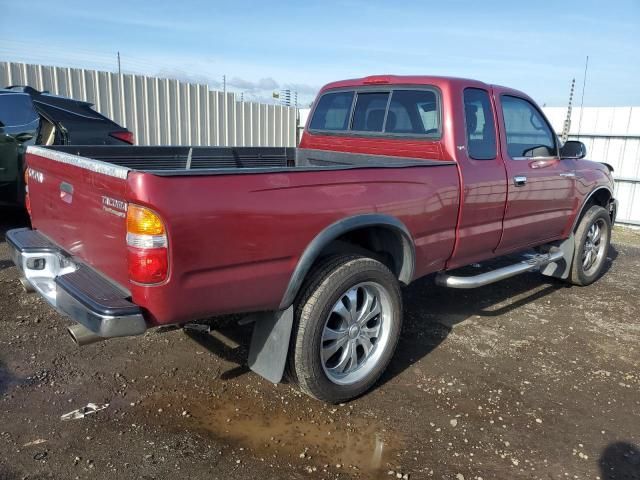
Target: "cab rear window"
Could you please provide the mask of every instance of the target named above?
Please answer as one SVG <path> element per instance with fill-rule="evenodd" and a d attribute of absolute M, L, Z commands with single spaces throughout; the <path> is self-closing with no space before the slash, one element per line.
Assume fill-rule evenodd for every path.
<path fill-rule="evenodd" d="M 313 113 L 309 126 L 309 130 L 331 133 L 339 133 L 359 135 L 410 136 L 439 137 L 441 120 L 439 96 L 436 90 L 428 87 L 412 89 L 405 88 L 352 90 L 326 93 L 320 97 Z"/>
<path fill-rule="evenodd" d="M 401 134 L 411 134 L 424 135 L 437 134 L 439 131 L 439 114 L 437 98 L 434 91 L 424 90 L 397 90 L 392 93 L 391 100 L 385 126 L 385 132 Z"/>
<path fill-rule="evenodd" d="M 347 130 L 354 95 L 354 91 L 345 92 L 329 93 L 322 96 L 319 101 L 310 124 L 310 128 L 316 130 L 325 130 L 334 131 Z"/>
<path fill-rule="evenodd" d="M 385 116 L 389 94 L 388 92 L 365 92 L 358 94 L 352 122 L 352 130 L 356 131 L 373 132 L 382 132 L 383 130 Z"/>

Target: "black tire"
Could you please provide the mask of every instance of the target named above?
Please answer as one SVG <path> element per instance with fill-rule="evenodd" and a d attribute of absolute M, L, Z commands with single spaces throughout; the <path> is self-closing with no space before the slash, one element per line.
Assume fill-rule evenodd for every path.
<path fill-rule="evenodd" d="M 588 209 L 581 219 L 575 231 L 574 235 L 575 247 L 571 270 L 569 278 L 569 282 L 575 285 L 584 286 L 591 284 L 601 276 L 605 266 L 611 238 L 611 220 L 609 214 L 606 209 L 598 205 L 594 205 Z M 600 238 L 597 250 L 594 254 L 592 245 L 595 243 L 590 241 L 590 232 L 594 225 L 600 230 Z M 590 248 L 595 258 L 594 263 L 586 268 L 585 263 L 585 256 L 588 255 Z"/>
<path fill-rule="evenodd" d="M 377 260 L 359 255 L 347 254 L 328 257 L 312 272 L 296 303 L 294 327 L 288 362 L 289 379 L 298 385 L 301 391 L 319 400 L 331 403 L 343 402 L 361 395 L 372 387 L 389 364 L 395 350 L 400 333 L 402 320 L 402 300 L 398 280 L 386 266 Z M 323 336 L 333 310 L 338 301 L 342 301 L 347 292 L 357 289 L 361 285 L 376 285 L 382 287 L 384 294 L 384 318 L 385 340 L 375 344 L 369 356 L 359 349 L 356 358 L 361 354 L 372 362 L 356 374 L 364 376 L 351 384 L 336 384 L 325 371 L 327 359 L 323 362 L 321 351 L 324 345 Z M 381 313 L 378 320 L 383 324 Z"/>

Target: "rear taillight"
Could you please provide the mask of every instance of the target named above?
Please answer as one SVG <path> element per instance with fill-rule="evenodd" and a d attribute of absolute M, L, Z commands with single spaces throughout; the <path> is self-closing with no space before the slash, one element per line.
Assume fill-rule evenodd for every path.
<path fill-rule="evenodd" d="M 114 138 L 118 139 L 127 143 L 133 145 L 135 141 L 133 132 L 128 131 L 118 131 L 114 132 L 111 132 L 109 135 Z"/>
<path fill-rule="evenodd" d="M 129 275 L 131 280 L 137 283 L 144 284 L 155 284 L 163 282 L 166 278 L 168 270 L 167 249 L 165 248 L 141 249 L 133 247 L 129 247 L 128 257 L 129 271 Z"/>
<path fill-rule="evenodd" d="M 128 259 L 129 277 L 131 281 L 142 284 L 158 284 L 166 280 L 169 268 L 168 261 L 168 245 L 165 227 L 160 217 L 153 211 L 145 207 L 130 204 L 127 209 L 127 233 L 126 240 L 128 247 Z"/>
<path fill-rule="evenodd" d="M 29 215 L 31 215 L 31 210 L 28 185 L 29 181 L 29 176 L 30 172 L 28 167 L 26 167 L 24 173 L 25 195 L 25 207 Z"/>

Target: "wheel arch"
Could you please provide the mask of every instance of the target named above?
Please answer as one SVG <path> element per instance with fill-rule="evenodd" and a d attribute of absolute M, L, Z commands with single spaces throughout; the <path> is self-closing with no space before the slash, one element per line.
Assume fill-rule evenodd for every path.
<path fill-rule="evenodd" d="M 407 285 L 413 278 L 415 267 L 415 249 L 412 237 L 406 226 L 397 218 L 389 215 L 381 214 L 364 214 L 344 218 L 330 225 L 316 235 L 306 248 L 297 263 L 279 307 L 282 311 L 292 305 L 304 281 L 315 262 L 327 253 L 338 251 L 347 245 L 352 249 L 359 249 L 372 253 L 377 251 L 367 247 L 371 241 L 382 247 L 380 251 L 389 255 L 393 262 L 392 270 L 400 282 Z M 351 240 L 356 234 L 364 234 L 368 240 Z"/>
<path fill-rule="evenodd" d="M 580 208 L 573 222 L 570 232 L 574 232 L 583 216 L 590 206 L 595 205 L 599 205 L 607 209 L 612 217 L 612 224 L 615 218 L 615 212 L 611 212 L 609 205 L 614 198 L 613 193 L 607 186 L 599 186 L 593 190 L 587 195 Z"/>

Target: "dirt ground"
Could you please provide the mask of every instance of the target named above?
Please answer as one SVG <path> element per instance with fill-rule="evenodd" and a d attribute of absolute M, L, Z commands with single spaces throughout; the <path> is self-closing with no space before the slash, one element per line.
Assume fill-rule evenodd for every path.
<path fill-rule="evenodd" d="M 297 479 L 401 478 L 422 479 L 640 479 L 640 232 L 616 228 L 606 275 L 587 288 L 571 287 L 533 273 L 473 291 L 455 291 L 437 287 L 429 277 L 404 290 L 405 318 L 403 334 L 390 369 L 372 392 L 346 405 L 328 406 L 303 396 L 286 384 L 272 385 L 246 369 L 250 329 L 236 327 L 232 318 L 211 321 L 225 336 L 172 330 L 152 331 L 142 337 L 110 341 L 77 348 L 64 330 L 69 323 L 35 295 L 24 294 L 9 257 L 4 230 L 25 223 L 19 216 L 0 211 L 0 479 L 165 479 Z M 63 421 L 61 415 L 90 403 L 110 403 L 107 408 L 82 419 Z"/>

